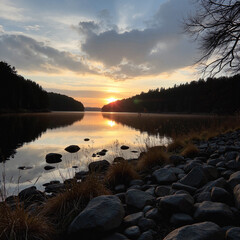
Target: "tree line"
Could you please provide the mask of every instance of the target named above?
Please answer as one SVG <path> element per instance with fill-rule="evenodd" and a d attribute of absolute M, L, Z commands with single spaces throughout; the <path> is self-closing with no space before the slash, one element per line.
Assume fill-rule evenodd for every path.
<path fill-rule="evenodd" d="M 64 95 L 52 93 L 48 93 L 38 84 L 30 80 L 25 78 L 17 73 L 16 69 L 7 63 L 2 61 L 0 63 L 0 79 L 1 83 L 0 94 L 0 112 L 13 112 L 34 111 L 38 112 L 40 111 L 59 110 L 63 111 L 67 110 L 76 111 L 84 111 L 84 107 L 82 103 Z"/>
<path fill-rule="evenodd" d="M 150 90 L 146 93 L 142 92 L 141 94 L 125 99 L 114 102 L 104 106 L 103 105 L 102 112 L 145 112 L 168 113 L 202 113 L 225 114 L 230 114 L 239 113 L 240 109 L 240 96 L 239 92 L 240 86 L 240 74 L 230 77 L 209 78 L 206 80 L 202 79 L 183 84 L 166 89 L 165 88 Z"/>

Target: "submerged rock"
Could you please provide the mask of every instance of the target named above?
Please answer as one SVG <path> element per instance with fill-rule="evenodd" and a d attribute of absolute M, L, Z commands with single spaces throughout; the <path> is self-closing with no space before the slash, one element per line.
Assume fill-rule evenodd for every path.
<path fill-rule="evenodd" d="M 67 147 L 66 146 L 65 151 L 66 151 L 70 153 L 75 153 L 79 151 L 80 149 L 80 147 L 76 145 L 71 145 Z"/>
<path fill-rule="evenodd" d="M 48 154 L 47 154 L 45 158 L 46 158 L 46 162 L 50 164 L 54 163 L 58 163 L 62 161 L 62 155 L 57 153 L 50 153 Z"/>
<path fill-rule="evenodd" d="M 120 147 L 122 150 L 126 150 L 130 148 L 129 147 L 125 145 L 123 145 Z"/>
<path fill-rule="evenodd" d="M 56 168 L 54 166 L 50 166 L 48 165 L 43 168 L 46 170 L 51 170 Z"/>
<path fill-rule="evenodd" d="M 91 162 L 88 166 L 90 172 L 101 172 L 105 171 L 109 168 L 110 164 L 107 160 L 101 160 L 99 161 Z"/>

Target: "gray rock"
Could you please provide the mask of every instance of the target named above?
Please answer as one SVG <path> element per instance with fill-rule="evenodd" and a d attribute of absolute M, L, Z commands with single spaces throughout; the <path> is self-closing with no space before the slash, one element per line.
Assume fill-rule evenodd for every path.
<path fill-rule="evenodd" d="M 162 218 L 161 214 L 159 212 L 158 208 L 154 208 L 150 210 L 145 213 L 145 217 L 151 219 L 158 220 Z"/>
<path fill-rule="evenodd" d="M 156 227 L 156 223 L 151 219 L 145 218 L 141 218 L 140 220 L 139 218 L 138 225 L 142 231 L 146 231 L 150 229 L 152 229 Z"/>
<path fill-rule="evenodd" d="M 195 198 L 196 203 L 200 203 L 206 201 L 211 201 L 211 193 L 207 191 L 203 191 L 205 192 L 202 192 L 198 194 L 194 195 L 194 200 Z"/>
<path fill-rule="evenodd" d="M 182 190 L 184 190 L 190 193 L 191 194 L 193 194 L 197 189 L 197 188 L 182 184 L 178 182 L 174 183 L 173 182 L 172 187 L 173 189 Z"/>
<path fill-rule="evenodd" d="M 116 186 L 115 185 L 114 189 L 116 193 L 118 193 L 125 192 L 126 188 L 124 184 L 120 184 Z"/>
<path fill-rule="evenodd" d="M 133 227 L 128 227 L 130 228 L 125 229 L 124 234 L 128 237 L 132 239 L 132 238 L 134 239 L 140 236 L 141 233 L 139 227 L 137 226 L 131 226 Z"/>
<path fill-rule="evenodd" d="M 143 210 L 144 214 L 148 211 L 153 208 L 151 205 L 146 205 L 148 206 L 145 206 Z"/>
<path fill-rule="evenodd" d="M 221 176 L 222 176 L 226 179 L 229 179 L 230 175 L 234 173 L 234 171 L 232 170 L 227 170 L 223 172 L 222 171 Z"/>
<path fill-rule="evenodd" d="M 20 201 L 29 202 L 43 202 L 45 200 L 45 196 L 42 192 L 37 190 L 35 186 L 31 186 L 33 187 L 29 187 L 21 191 L 20 192 L 18 195 Z"/>
<path fill-rule="evenodd" d="M 203 185 L 207 182 L 207 178 L 202 167 L 195 167 L 183 178 L 179 181 L 181 183 L 185 185 L 186 185 L 198 188 L 199 187 Z"/>
<path fill-rule="evenodd" d="M 176 229 L 167 235 L 163 240 L 224 240 L 224 233 L 219 226 L 211 222 L 202 222 L 204 223 L 199 223 L 191 225 L 184 226 L 180 228 Z"/>
<path fill-rule="evenodd" d="M 155 187 L 151 187 L 145 191 L 147 193 L 153 196 L 155 196 Z"/>
<path fill-rule="evenodd" d="M 159 206 L 161 210 L 167 213 L 177 212 L 184 213 L 191 213 L 193 208 L 194 200 L 189 194 L 176 194 L 178 195 L 174 195 L 166 196 L 160 199 Z"/>
<path fill-rule="evenodd" d="M 217 164 L 221 162 L 225 162 L 226 160 L 221 158 L 218 158 L 214 159 L 209 159 L 207 162 L 208 165 L 216 166 Z"/>
<path fill-rule="evenodd" d="M 230 169 L 236 170 L 240 170 L 240 162 L 239 162 L 235 160 L 232 160 L 228 162 L 227 161 L 226 166 L 229 170 Z"/>
<path fill-rule="evenodd" d="M 198 221 L 210 221 L 218 224 L 224 226 L 231 224 L 234 218 L 233 212 L 231 210 L 229 206 L 223 203 L 216 202 L 204 201 L 198 205 L 194 214 L 194 219 L 196 219 Z"/>
<path fill-rule="evenodd" d="M 143 180 L 139 179 L 134 179 L 130 181 L 129 186 L 137 185 L 142 186 L 144 184 Z"/>
<path fill-rule="evenodd" d="M 155 192 L 156 196 L 161 197 L 166 196 L 170 194 L 170 189 L 172 189 L 168 186 L 164 186 L 165 185 L 161 186 L 157 186 L 155 189 Z"/>
<path fill-rule="evenodd" d="M 123 221 L 126 226 L 130 226 L 137 225 L 137 224 L 139 220 L 140 219 L 142 218 L 144 214 L 142 213 L 144 212 L 140 212 L 132 214 L 126 216 Z"/>
<path fill-rule="evenodd" d="M 52 183 L 54 184 L 47 185 L 45 188 L 45 192 L 50 193 L 58 193 L 64 191 L 66 187 L 63 183 Z"/>
<path fill-rule="evenodd" d="M 64 150 L 70 153 L 75 153 L 79 151 L 80 149 L 80 147 L 76 145 L 71 145 L 69 146 L 64 149 Z"/>
<path fill-rule="evenodd" d="M 240 184 L 236 185 L 233 192 L 235 201 L 235 204 L 236 208 L 240 210 Z"/>
<path fill-rule="evenodd" d="M 192 160 L 184 166 L 184 171 L 187 173 L 191 171 L 194 167 L 198 166 L 202 166 L 201 162 L 200 164 L 198 160 Z"/>
<path fill-rule="evenodd" d="M 117 228 L 121 223 L 124 216 L 124 209 L 120 201 L 116 196 L 105 195 L 103 196 L 99 196 L 93 199 L 89 202 L 87 206 L 73 221 L 70 225 L 68 230 L 70 234 L 76 233 L 82 231 L 102 231 L 102 232 L 111 230 Z"/>
<path fill-rule="evenodd" d="M 227 230 L 226 235 L 226 240 L 239 240 L 240 238 L 240 227 L 232 227 L 234 228 L 229 228 L 231 229 Z"/>
<path fill-rule="evenodd" d="M 177 175 L 180 174 L 185 174 L 185 172 L 181 169 L 177 167 L 171 167 L 170 169 L 173 173 Z"/>
<path fill-rule="evenodd" d="M 51 164 L 54 163 L 58 163 L 62 161 L 62 155 L 57 153 L 51 153 L 47 154 L 45 158 L 47 163 Z"/>
<path fill-rule="evenodd" d="M 227 152 L 225 155 L 227 161 L 234 160 L 236 160 L 237 156 L 239 156 L 239 152 L 235 151 L 229 151 L 231 152 Z"/>
<path fill-rule="evenodd" d="M 107 160 L 101 160 L 99 161 L 91 162 L 88 166 L 90 172 L 101 172 L 105 171 L 109 168 L 110 164 Z"/>
<path fill-rule="evenodd" d="M 204 165 L 203 168 L 205 174 L 208 180 L 214 180 L 218 178 L 219 177 L 219 173 L 217 169 L 215 169 L 217 168 L 209 165 Z"/>
<path fill-rule="evenodd" d="M 213 187 L 220 187 L 225 189 L 227 187 L 227 183 L 225 179 L 221 177 L 222 178 L 219 178 L 215 180 L 209 182 L 201 188 L 197 190 L 197 192 L 201 192 L 205 191 L 206 193 L 206 191 L 210 192 L 211 191 Z"/>
<path fill-rule="evenodd" d="M 143 191 L 135 189 L 131 189 L 126 192 L 126 204 L 133 207 L 140 209 L 144 208 L 144 206 L 151 204 L 153 202 L 155 198 L 151 195 Z"/>
<path fill-rule="evenodd" d="M 153 236 L 152 231 L 145 231 L 147 232 L 143 232 L 139 238 L 136 240 L 153 240 Z"/>
<path fill-rule="evenodd" d="M 152 174 L 155 179 L 156 180 L 158 184 L 164 184 L 171 183 L 177 181 L 177 178 L 175 174 L 169 169 L 163 168 L 161 168 L 153 172 L 153 174 Z"/>
<path fill-rule="evenodd" d="M 225 189 L 217 187 L 214 187 L 211 192 L 211 200 L 215 202 L 220 202 L 230 205 L 232 202 L 232 198 L 231 196 Z"/>
<path fill-rule="evenodd" d="M 228 183 L 233 190 L 235 186 L 239 184 L 240 184 L 240 171 L 238 171 L 230 175 L 230 177 L 228 181 Z"/>
<path fill-rule="evenodd" d="M 188 214 L 180 213 L 176 213 L 172 215 L 170 219 L 170 223 L 175 226 L 178 227 L 191 224 L 194 222 L 193 218 L 189 215 Z"/>

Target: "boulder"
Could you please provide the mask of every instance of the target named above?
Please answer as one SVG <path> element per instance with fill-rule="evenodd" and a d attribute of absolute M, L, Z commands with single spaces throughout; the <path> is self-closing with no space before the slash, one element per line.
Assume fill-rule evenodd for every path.
<path fill-rule="evenodd" d="M 66 146 L 65 151 L 66 151 L 70 153 L 75 153 L 79 151 L 80 149 L 80 147 L 76 145 L 71 145 L 67 147 Z"/>
<path fill-rule="evenodd" d="M 234 196 L 235 204 L 236 208 L 240 210 L 240 184 L 236 185 L 233 192 Z"/>
<path fill-rule="evenodd" d="M 204 223 L 200 223 L 184 226 L 180 228 L 176 229 L 167 235 L 163 240 L 224 240 L 224 233 L 219 226 L 214 223 L 210 222 L 202 222 Z"/>
<path fill-rule="evenodd" d="M 240 171 L 238 171 L 230 175 L 230 177 L 228 181 L 228 183 L 233 190 L 234 188 L 237 184 L 240 184 Z"/>
<path fill-rule="evenodd" d="M 88 204 L 86 208 L 74 219 L 70 225 L 68 230 L 70 234 L 79 233 L 77 232 L 86 231 L 92 232 L 96 231 L 105 232 L 117 228 L 121 223 L 123 219 L 124 215 L 124 209 L 118 197 L 109 195 L 103 195 L 92 199 Z"/>
<path fill-rule="evenodd" d="M 124 234 L 130 238 L 130 239 L 134 239 L 140 236 L 141 233 L 139 227 L 137 226 L 134 226 L 130 227 L 126 229 L 125 228 Z"/>
<path fill-rule="evenodd" d="M 211 192 L 211 200 L 215 202 L 221 202 L 226 204 L 231 205 L 232 201 L 232 197 L 231 196 L 225 189 L 217 187 L 214 187 Z"/>
<path fill-rule="evenodd" d="M 136 240 L 153 240 L 153 236 L 152 231 L 148 230 L 150 231 L 143 232 L 139 238 Z"/>
<path fill-rule="evenodd" d="M 140 220 L 139 218 L 138 225 L 142 231 L 146 231 L 150 229 L 152 229 L 156 227 L 156 222 L 155 224 L 154 220 L 146 218 L 141 218 Z"/>
<path fill-rule="evenodd" d="M 143 212 L 139 212 L 137 213 L 131 214 L 126 216 L 123 221 L 123 222 L 126 226 L 130 226 L 137 225 L 139 218 L 140 220 L 143 216 L 144 215 Z"/>
<path fill-rule="evenodd" d="M 177 178 L 175 174 L 169 169 L 164 168 L 160 168 L 160 169 L 154 171 L 152 175 L 153 175 L 153 176 L 159 185 L 160 184 L 164 184 L 171 183 L 177 181 Z"/>
<path fill-rule="evenodd" d="M 51 164 L 54 163 L 58 163 L 62 161 L 62 155 L 57 153 L 51 153 L 47 154 L 45 158 L 47 163 Z"/>
<path fill-rule="evenodd" d="M 172 215 L 170 219 L 170 223 L 174 226 L 178 227 L 191 224 L 195 221 L 193 219 L 190 215 L 183 213 L 176 213 Z"/>
<path fill-rule="evenodd" d="M 166 196 L 170 194 L 170 189 L 172 189 L 168 186 L 163 186 L 165 185 L 161 186 L 162 185 L 158 186 L 155 188 L 155 192 L 156 196 L 161 197 L 162 197 Z"/>
<path fill-rule="evenodd" d="M 196 210 L 194 214 L 194 219 L 200 222 L 203 221 L 210 221 L 218 224 L 222 226 L 225 226 L 231 224 L 234 218 L 234 215 L 229 206 L 223 203 L 215 202 L 205 201 L 199 204 L 198 203 Z"/>
<path fill-rule="evenodd" d="M 190 193 L 191 194 L 193 194 L 197 189 L 197 188 L 182 184 L 178 182 L 174 183 L 173 182 L 172 187 L 173 189 L 182 190 L 184 190 Z"/>
<path fill-rule="evenodd" d="M 136 189 L 131 189 L 126 192 L 126 204 L 130 206 L 134 207 L 138 209 L 143 209 L 145 205 L 152 204 L 155 198 L 151 195 L 143 191 Z"/>
<path fill-rule="evenodd" d="M 107 160 L 101 160 L 99 161 L 91 162 L 88 166 L 90 172 L 103 172 L 107 170 L 109 168 L 110 164 Z"/>
<path fill-rule="evenodd" d="M 229 228 L 231 229 L 227 230 L 226 235 L 226 240 L 239 240 L 240 238 L 240 227 L 232 227 L 234 228 Z"/>
<path fill-rule="evenodd" d="M 159 204 L 160 209 L 168 214 L 179 212 L 182 213 L 191 213 L 193 209 L 194 199 L 188 194 L 175 194 L 177 195 L 172 195 L 163 197 L 160 199 Z"/>
<path fill-rule="evenodd" d="M 179 182 L 185 185 L 192 186 L 190 187 L 195 187 L 197 188 L 207 183 L 207 178 L 204 171 L 202 167 L 194 167 L 186 176 L 182 178 Z"/>

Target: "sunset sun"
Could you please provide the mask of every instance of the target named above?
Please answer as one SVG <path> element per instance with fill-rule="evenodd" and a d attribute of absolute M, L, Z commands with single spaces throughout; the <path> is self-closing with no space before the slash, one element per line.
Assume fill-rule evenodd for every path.
<path fill-rule="evenodd" d="M 107 104 L 117 101 L 119 99 L 113 98 L 115 97 L 111 97 L 106 99 Z"/>

